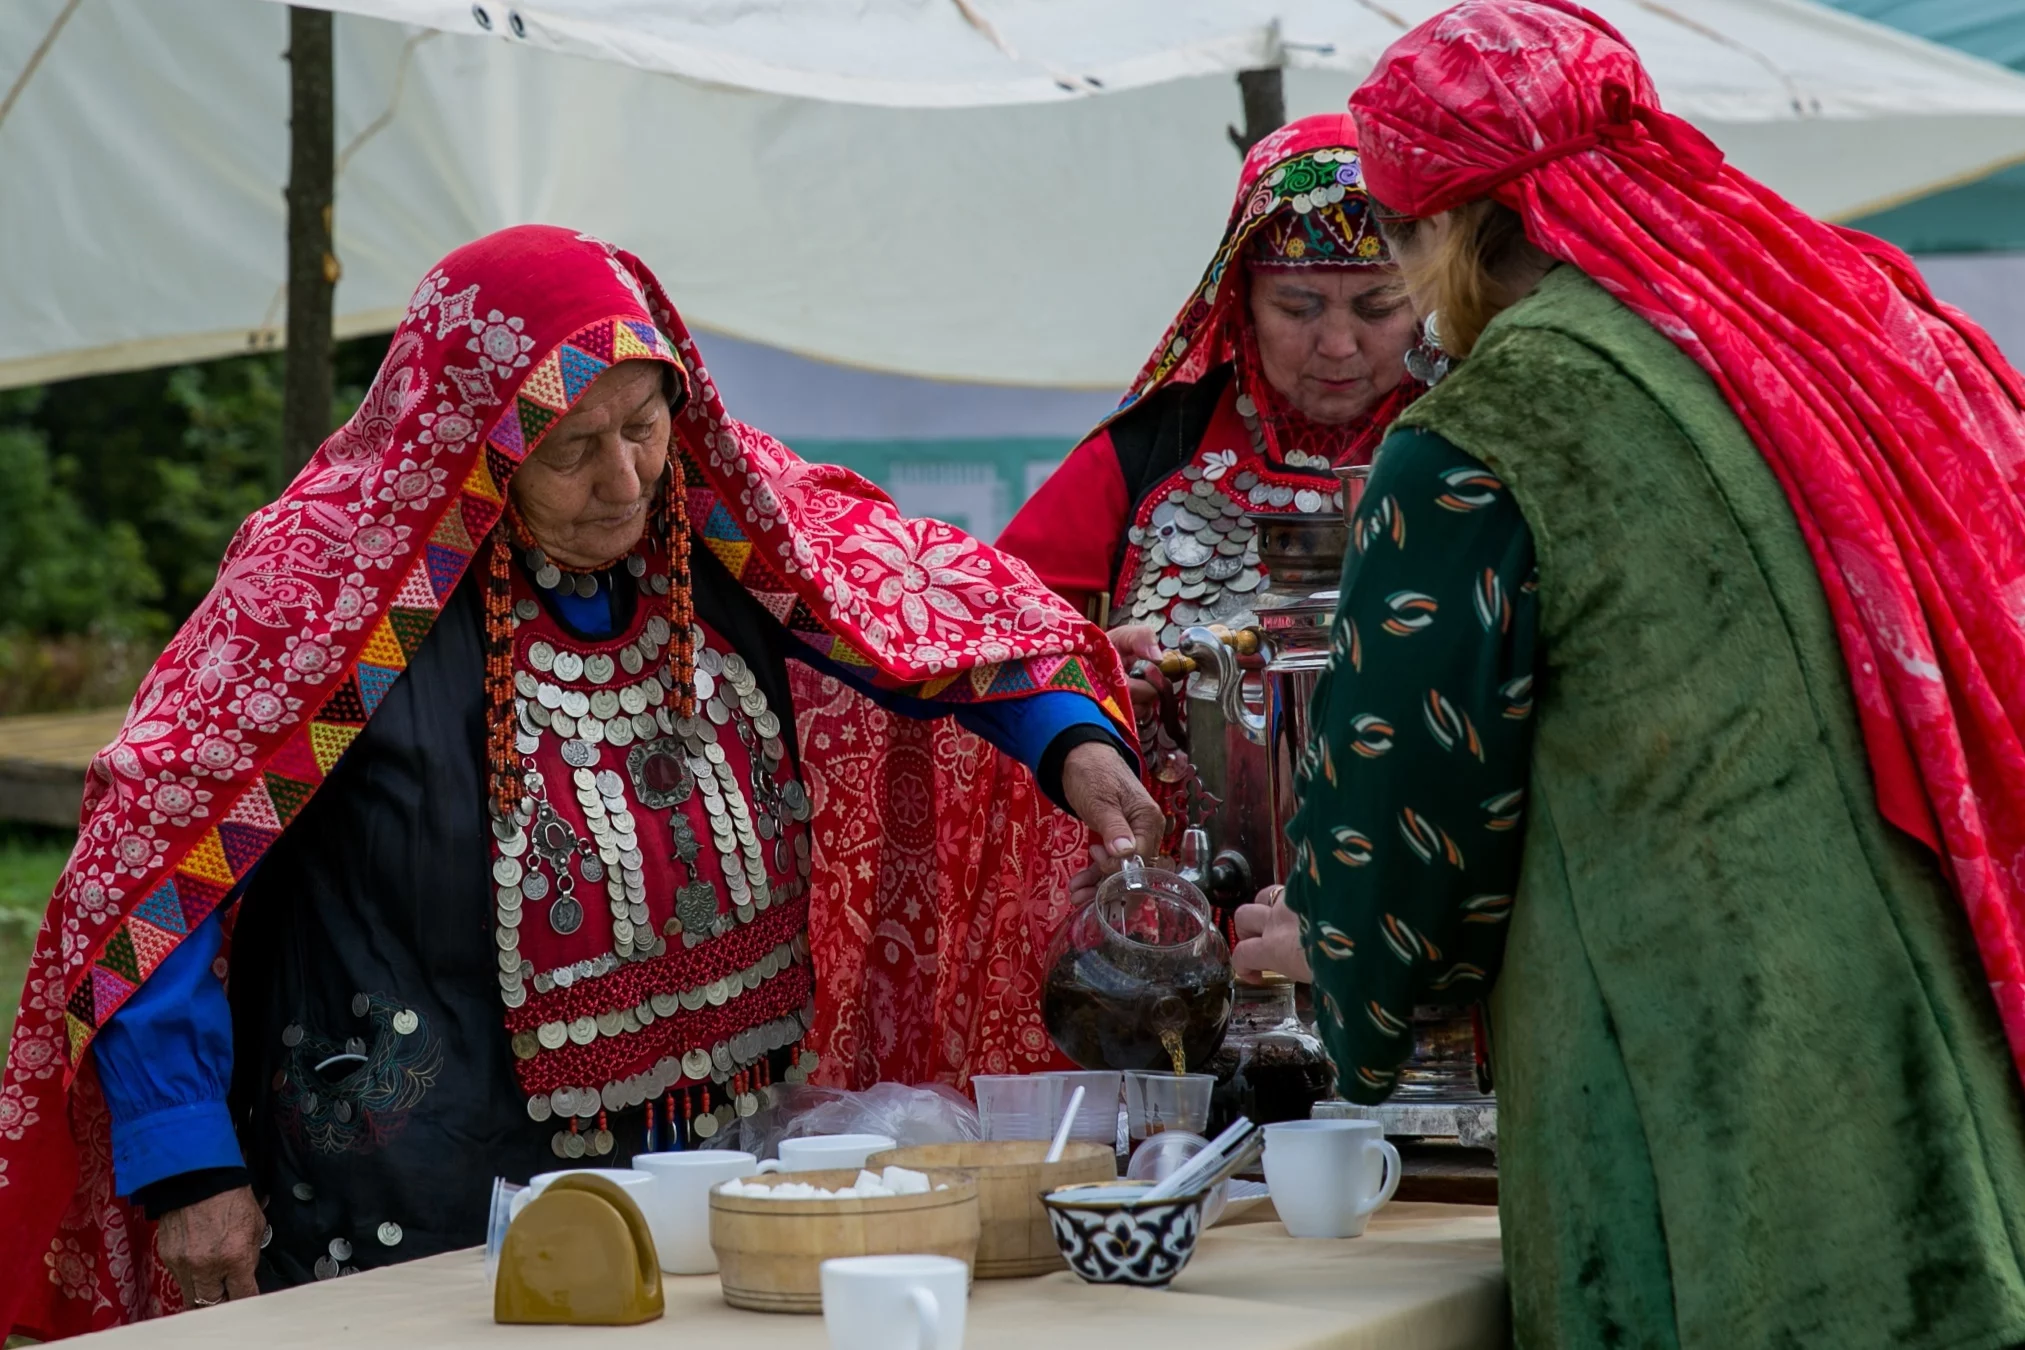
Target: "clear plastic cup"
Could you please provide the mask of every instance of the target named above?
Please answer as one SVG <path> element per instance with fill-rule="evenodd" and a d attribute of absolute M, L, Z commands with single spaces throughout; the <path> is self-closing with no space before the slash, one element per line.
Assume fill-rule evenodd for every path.
<path fill-rule="evenodd" d="M 1062 1080 L 1044 1074 L 1029 1075 L 974 1075 L 969 1081 L 978 1104 L 981 1134 L 985 1140 L 1026 1140 L 1051 1139 L 1059 1122 L 1064 1100 Z"/>
<path fill-rule="evenodd" d="M 1085 1096 L 1071 1128 L 1070 1139 L 1079 1142 L 1094 1142 L 1115 1148 L 1123 1075 L 1117 1071 L 1051 1071 L 1039 1076 L 1060 1080 L 1061 1110 L 1065 1110 L 1076 1088 L 1081 1085 L 1085 1090 Z"/>
<path fill-rule="evenodd" d="M 1199 1134 L 1181 1130 L 1168 1130 L 1151 1135 L 1134 1150 L 1125 1174 L 1127 1180 L 1156 1181 L 1163 1180 L 1208 1146 L 1210 1142 Z M 1228 1203 L 1228 1182 L 1219 1182 L 1210 1192 L 1205 1201 L 1201 1222 L 1204 1228 L 1213 1226 L 1223 1213 Z"/>
<path fill-rule="evenodd" d="M 1157 1071 L 1131 1071 L 1126 1074 L 1124 1083 L 1129 1135 L 1135 1145 L 1150 1136 L 1169 1130 L 1179 1130 L 1207 1136 L 1214 1075 L 1193 1073 L 1179 1075 Z"/>

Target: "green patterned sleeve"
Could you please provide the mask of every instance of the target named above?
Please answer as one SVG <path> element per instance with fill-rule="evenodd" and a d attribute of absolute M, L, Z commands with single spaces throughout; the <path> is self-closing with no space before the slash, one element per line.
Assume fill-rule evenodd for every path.
<path fill-rule="evenodd" d="M 1319 1026 L 1339 1069 L 1341 1092 L 1353 1101 L 1376 1102 L 1389 1094 L 1411 1045 L 1411 1016 L 1418 1005 L 1468 1006 L 1482 998 L 1496 975 L 1520 863 L 1530 757 L 1537 586 L 1532 536 L 1504 484 L 1486 466 L 1432 432 L 1401 429 L 1384 440 L 1355 524 L 1332 634 L 1332 657 L 1311 704 L 1313 737 L 1296 771 L 1301 805 L 1288 831 L 1296 852 L 1285 902 L 1299 915 L 1314 978 Z"/>

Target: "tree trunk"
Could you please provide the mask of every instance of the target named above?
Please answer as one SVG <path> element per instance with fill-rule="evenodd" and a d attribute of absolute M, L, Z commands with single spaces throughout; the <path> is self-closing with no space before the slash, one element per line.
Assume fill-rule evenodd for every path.
<path fill-rule="evenodd" d="M 339 275 L 332 233 L 334 181 L 334 112 L 333 21 L 330 11 L 290 7 L 290 173 L 287 189 L 287 256 L 286 357 L 283 416 L 282 477 L 284 485 L 295 477 L 329 432 L 333 393 L 332 336 L 334 287 Z"/>
<path fill-rule="evenodd" d="M 1253 145 L 1284 124 L 1286 119 L 1282 72 L 1276 67 L 1241 71 L 1237 76 L 1246 124 L 1241 132 L 1236 126 L 1228 128 L 1228 134 L 1241 155 L 1249 152 Z"/>

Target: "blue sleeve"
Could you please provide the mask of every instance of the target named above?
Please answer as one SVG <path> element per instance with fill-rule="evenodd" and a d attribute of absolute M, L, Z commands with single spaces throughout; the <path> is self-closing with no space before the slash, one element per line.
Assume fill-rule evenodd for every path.
<path fill-rule="evenodd" d="M 243 1161 L 226 1102 L 233 1064 L 231 1012 L 224 987 L 211 968 L 223 948 L 222 906 L 194 930 L 146 979 L 99 1031 L 92 1048 L 111 1118 L 116 1191 L 123 1197 L 164 1178 L 202 1169 L 241 1166 Z"/>
<path fill-rule="evenodd" d="M 795 654 L 813 667 L 841 680 L 891 712 L 921 720 L 948 715 L 1041 778 L 1049 749 L 1066 734 L 1077 740 L 1106 739 L 1130 758 L 1130 750 L 1092 698 L 1072 691 L 1043 691 L 1021 697 L 971 704 L 944 704 L 896 693 L 871 683 L 861 672 L 805 648 Z"/>

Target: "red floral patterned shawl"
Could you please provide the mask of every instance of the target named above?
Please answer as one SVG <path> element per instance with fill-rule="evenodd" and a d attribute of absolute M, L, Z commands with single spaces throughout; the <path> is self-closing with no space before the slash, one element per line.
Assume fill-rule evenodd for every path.
<path fill-rule="evenodd" d="M 897 690 L 945 702 L 993 699 L 1046 687 L 1086 691 L 1117 716 L 1118 662 L 1107 641 L 1012 561 L 938 521 L 904 519 L 877 489 L 845 470 L 809 464 L 726 413 L 689 337 L 652 274 L 633 256 L 562 228 L 521 226 L 453 252 L 421 282 L 368 397 L 277 502 L 251 515 L 228 549 L 215 585 L 144 681 L 120 735 L 92 762 L 76 847 L 42 925 L 0 1089 L 0 1324 L 49 1338 L 177 1309 L 181 1301 L 153 1250 L 153 1227 L 112 1194 L 108 1119 L 88 1050 L 96 1029 L 221 901 L 313 794 L 413 655 L 496 520 L 515 468 L 605 367 L 632 358 L 685 366 L 693 392 L 674 429 L 689 470 L 691 522 L 729 571 L 805 643 Z M 923 861 L 991 871 L 999 860 L 977 856 Z"/>
<path fill-rule="evenodd" d="M 1714 378 L 1784 486 L 1820 574 L 1853 684 L 1882 814 L 1940 854 L 1965 905 L 2015 1058 L 2025 1073 L 2025 526 L 2025 430 L 2019 377 L 1980 328 L 1930 295 L 1908 257 L 1877 240 L 1818 222 L 1734 168 L 1689 124 L 1662 111 L 1637 55 L 1607 23 L 1566 0 L 1472 0 L 1440 14 L 1395 43 L 1353 99 L 1372 193 L 1390 208 L 1420 218 L 1489 194 L 1520 212 L 1533 243 L 1584 271 L 1673 340 Z"/>

